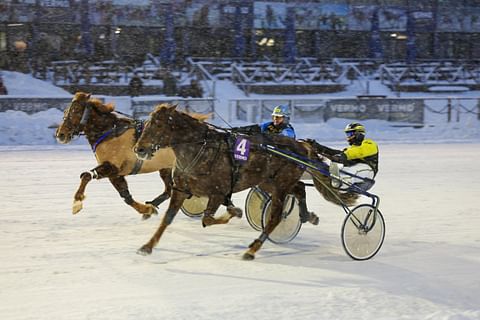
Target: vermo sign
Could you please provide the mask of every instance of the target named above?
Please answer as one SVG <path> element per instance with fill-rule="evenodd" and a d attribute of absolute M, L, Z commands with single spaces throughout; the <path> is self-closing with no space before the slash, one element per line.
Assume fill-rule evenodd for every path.
<path fill-rule="evenodd" d="M 324 120 L 326 121 L 331 118 L 345 118 L 362 120 L 367 119 L 377 119 L 391 121 L 417 123 L 423 123 L 424 119 L 424 104 L 423 100 L 414 99 L 372 99 L 368 100 L 358 99 L 336 99 L 328 101 L 324 110 Z"/>

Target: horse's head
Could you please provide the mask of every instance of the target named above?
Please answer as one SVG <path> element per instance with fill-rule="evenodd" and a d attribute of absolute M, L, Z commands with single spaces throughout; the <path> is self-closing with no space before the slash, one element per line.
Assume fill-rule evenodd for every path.
<path fill-rule="evenodd" d="M 139 159 L 146 160 L 152 158 L 152 157 L 156 150 L 170 146 L 171 146 L 173 133 L 176 126 L 175 119 L 178 114 L 176 110 L 176 106 L 171 106 L 168 104 L 161 104 L 151 113 L 149 118 L 146 122 L 142 133 L 133 149 Z"/>
<path fill-rule="evenodd" d="M 63 120 L 57 129 L 55 134 L 56 138 L 59 143 L 66 144 L 70 142 L 74 136 L 79 134 L 82 130 L 82 125 L 86 122 L 88 115 L 86 111 L 85 113 L 87 103 L 90 98 L 91 94 L 81 92 L 77 92 L 74 96 L 71 103 L 68 108 L 65 109 L 64 114 Z"/>
<path fill-rule="evenodd" d="M 81 92 L 77 92 L 74 96 L 70 105 L 64 112 L 63 122 L 59 126 L 56 131 L 56 138 L 59 143 L 66 144 L 70 142 L 74 136 L 79 135 L 86 130 L 85 128 L 92 119 L 92 109 L 95 114 L 104 114 L 111 113 L 114 109 L 113 104 L 104 104 L 98 99 L 91 98 L 91 94 Z M 101 119 L 97 119 L 97 123 L 92 125 L 99 127 Z"/>

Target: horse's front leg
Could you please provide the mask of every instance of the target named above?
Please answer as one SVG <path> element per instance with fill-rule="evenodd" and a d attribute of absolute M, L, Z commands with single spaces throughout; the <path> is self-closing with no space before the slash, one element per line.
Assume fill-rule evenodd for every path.
<path fill-rule="evenodd" d="M 169 169 L 163 169 L 159 170 L 160 176 L 164 183 L 165 188 L 164 192 L 151 201 L 147 201 L 147 204 L 151 204 L 156 207 L 160 206 L 159 205 L 170 197 L 172 188 L 173 181 L 172 176 L 172 169 L 168 168 Z"/>
<path fill-rule="evenodd" d="M 259 238 L 255 239 L 249 246 L 249 249 L 245 252 L 243 256 L 243 260 L 252 260 L 255 258 L 255 254 L 262 246 L 265 241 L 271 233 L 277 226 L 280 222 L 283 208 L 283 202 L 285 198 L 285 194 L 284 197 L 272 196 L 272 203 L 271 210 L 270 219 L 267 223 Z"/>
<path fill-rule="evenodd" d="M 83 201 L 85 198 L 85 190 L 88 183 L 92 180 L 92 176 L 90 172 L 83 172 L 80 176 L 81 181 L 79 186 L 76 192 L 75 191 L 74 199 L 72 207 L 72 213 L 75 214 L 79 212 L 83 207 Z"/>
<path fill-rule="evenodd" d="M 174 190 L 170 201 L 169 206 L 164 216 L 160 225 L 157 230 L 148 242 L 140 248 L 137 252 L 139 254 L 146 255 L 151 254 L 153 249 L 159 241 L 166 228 L 170 225 L 179 210 L 183 204 L 184 200 L 188 197 L 185 193 L 178 191 Z"/>
<path fill-rule="evenodd" d="M 127 204 L 134 208 L 137 212 L 143 215 L 143 219 L 148 219 L 152 214 L 156 214 L 158 213 L 155 207 L 151 204 L 143 204 L 138 202 L 134 200 L 130 193 L 128 188 L 128 184 L 124 176 L 116 176 L 114 177 L 108 177 L 112 185 L 113 185 L 125 202 Z"/>
<path fill-rule="evenodd" d="M 108 161 L 98 166 L 88 172 L 83 172 L 80 176 L 81 181 L 79 186 L 75 194 L 72 209 L 72 213 L 75 214 L 79 212 L 83 207 L 83 201 L 85 198 L 85 191 L 87 184 L 93 179 L 91 178 L 100 179 L 109 176 L 113 174 L 117 174 L 118 170 L 115 166 L 111 165 Z"/>

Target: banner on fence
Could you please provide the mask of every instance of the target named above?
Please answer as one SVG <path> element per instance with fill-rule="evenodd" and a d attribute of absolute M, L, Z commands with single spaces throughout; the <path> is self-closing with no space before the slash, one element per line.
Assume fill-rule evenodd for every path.
<path fill-rule="evenodd" d="M 323 114 L 324 122 L 331 118 L 343 118 L 363 120 L 366 119 L 377 119 L 395 122 L 406 122 L 420 124 L 424 122 L 424 101 L 420 99 L 337 99 L 328 101 Z"/>
<path fill-rule="evenodd" d="M 324 111 L 327 105 L 328 100 L 319 100 L 313 101 L 299 100 L 295 100 L 293 106 L 293 116 L 296 121 L 300 121 L 304 123 L 317 123 L 319 120 L 324 118 Z"/>
<path fill-rule="evenodd" d="M 362 120 L 369 119 L 376 119 L 394 122 L 406 122 L 414 124 L 424 124 L 424 99 L 361 99 L 353 98 L 333 99 L 311 99 L 289 100 L 271 100 L 267 99 L 249 100 L 232 100 L 234 108 L 233 113 L 236 119 L 254 123 L 265 121 L 271 119 L 271 115 L 273 108 L 277 105 L 282 104 L 289 105 L 291 112 L 291 120 L 296 122 L 307 123 L 313 123 L 321 121 L 327 121 L 332 118 L 342 118 Z"/>
<path fill-rule="evenodd" d="M 8 110 L 17 111 L 22 111 L 28 114 L 31 114 L 47 110 L 53 108 L 58 109 L 62 111 L 70 105 L 71 101 L 71 97 L 61 98 L 37 98 L 17 97 L 15 98 L 7 96 L 0 98 L 0 112 L 4 112 Z"/>

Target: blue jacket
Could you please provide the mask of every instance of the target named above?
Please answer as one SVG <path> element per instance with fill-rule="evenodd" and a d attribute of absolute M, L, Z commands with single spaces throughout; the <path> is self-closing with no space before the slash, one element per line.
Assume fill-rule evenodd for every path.
<path fill-rule="evenodd" d="M 296 137 L 294 129 L 290 124 L 283 124 L 279 126 L 278 127 L 274 126 L 273 121 L 268 121 L 266 122 L 265 122 L 260 125 L 260 129 L 262 133 L 279 134 L 295 139 Z"/>

